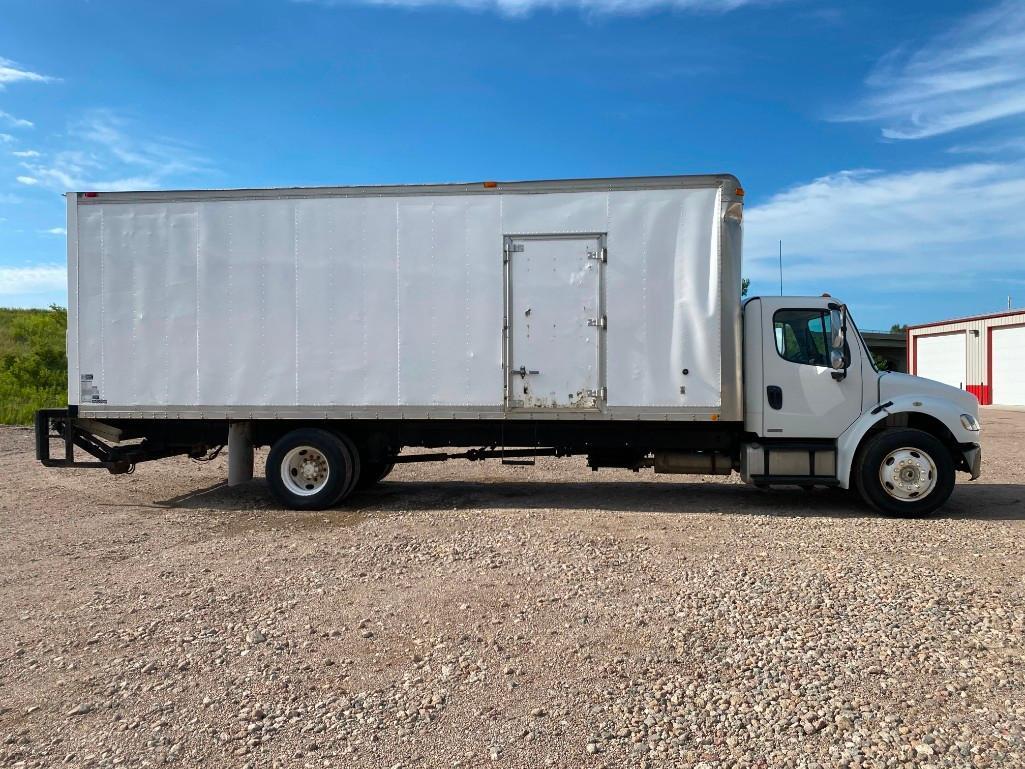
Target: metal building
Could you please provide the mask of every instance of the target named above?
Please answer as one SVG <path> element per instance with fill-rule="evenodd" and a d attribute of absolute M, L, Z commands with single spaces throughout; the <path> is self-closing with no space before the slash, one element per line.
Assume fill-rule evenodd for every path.
<path fill-rule="evenodd" d="M 1025 405 L 1025 309 L 1005 312 L 912 326 L 907 329 L 908 369 L 910 373 L 940 381 L 973 393 L 982 405 Z"/>
<path fill-rule="evenodd" d="M 903 373 L 907 373 L 907 343 L 906 334 L 902 332 L 867 331 L 862 329 L 861 334 L 871 353 L 877 357 L 877 364 L 879 363 L 878 358 L 882 358 L 886 364 L 886 370 Z"/>

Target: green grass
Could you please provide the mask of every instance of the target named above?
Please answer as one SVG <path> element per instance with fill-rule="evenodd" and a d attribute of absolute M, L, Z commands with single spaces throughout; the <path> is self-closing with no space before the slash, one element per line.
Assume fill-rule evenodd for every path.
<path fill-rule="evenodd" d="M 31 424 L 34 412 L 40 408 L 65 406 L 67 401 L 67 363 L 65 349 L 67 314 L 65 309 L 55 306 L 48 310 L 0 309 L 0 424 Z"/>

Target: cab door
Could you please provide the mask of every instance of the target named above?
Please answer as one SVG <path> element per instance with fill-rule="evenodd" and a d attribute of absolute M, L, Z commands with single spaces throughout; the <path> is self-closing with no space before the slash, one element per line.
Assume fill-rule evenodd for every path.
<path fill-rule="evenodd" d="M 845 374 L 830 367 L 831 315 L 827 301 L 810 305 L 808 298 L 762 297 L 762 324 L 763 436 L 783 438 L 836 438 L 861 415 L 863 383 L 860 346 L 848 342 L 846 346 L 847 366 Z"/>

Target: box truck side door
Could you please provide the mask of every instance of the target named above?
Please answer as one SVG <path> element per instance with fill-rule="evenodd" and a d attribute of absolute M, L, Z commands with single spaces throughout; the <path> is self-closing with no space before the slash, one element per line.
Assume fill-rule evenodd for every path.
<path fill-rule="evenodd" d="M 836 438 L 859 417 L 862 411 L 862 375 L 859 345 L 847 344 L 848 365 L 845 376 L 830 366 L 831 330 L 830 312 L 825 300 L 816 305 L 813 300 L 779 297 L 761 299 L 762 321 L 763 436 L 782 438 Z"/>
<path fill-rule="evenodd" d="M 603 236 L 530 235 L 506 237 L 505 242 L 506 266 L 506 363 L 507 407 L 515 409 L 596 409 L 601 404 L 603 386 L 601 364 L 605 323 L 602 296 Z"/>

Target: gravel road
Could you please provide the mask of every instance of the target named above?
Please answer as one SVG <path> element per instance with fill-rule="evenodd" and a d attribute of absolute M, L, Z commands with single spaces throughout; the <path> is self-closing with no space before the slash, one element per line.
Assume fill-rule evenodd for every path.
<path fill-rule="evenodd" d="M 261 479 L 237 490 L 224 488 L 225 464 L 171 460 L 143 465 L 134 476 L 45 469 L 34 463 L 29 430 L 0 428 L 0 766 L 427 767 L 1022 767 L 1025 761 L 1025 412 L 984 410 L 984 475 L 977 483 L 960 482 L 944 514 L 924 522 L 880 519 L 838 492 L 761 491 L 723 480 L 586 470 L 582 460 L 545 460 L 532 467 L 455 463 L 401 467 L 377 489 L 352 497 L 349 508 L 331 513 L 296 513 L 275 508 Z"/>

